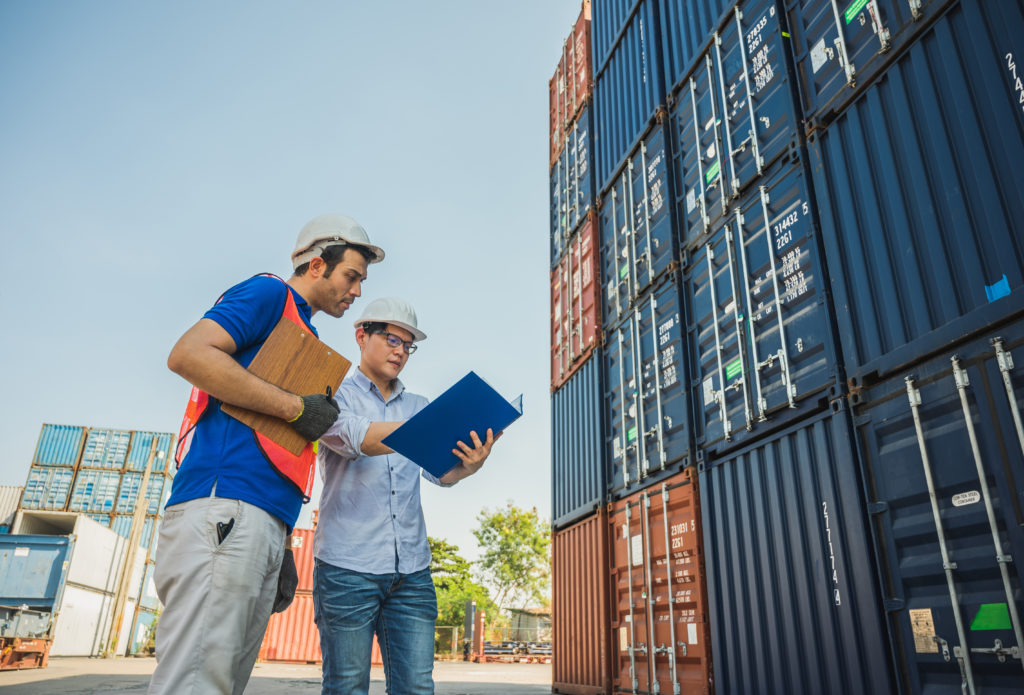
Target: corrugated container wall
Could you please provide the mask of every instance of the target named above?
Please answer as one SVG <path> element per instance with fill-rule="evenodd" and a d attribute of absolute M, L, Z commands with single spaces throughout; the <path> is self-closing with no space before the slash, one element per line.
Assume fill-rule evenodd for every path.
<path fill-rule="evenodd" d="M 692 321 L 689 333 L 697 438 L 706 452 L 723 452 L 827 406 L 840 393 L 841 381 L 833 323 L 808 176 L 801 157 L 778 161 L 757 188 L 751 188 L 739 200 L 730 214 L 712 225 L 705 244 L 692 250 L 684 290 Z"/>
<path fill-rule="evenodd" d="M 702 515 L 717 692 L 790 695 L 794 693 L 893 693 L 880 601 L 877 596 L 872 554 L 845 403 L 837 400 L 834 409 L 730 456 L 701 466 Z"/>
<path fill-rule="evenodd" d="M 131 431 L 96 429 L 89 429 L 87 435 L 80 466 L 86 468 L 96 468 L 120 470 L 124 467 L 131 439 Z"/>
<path fill-rule="evenodd" d="M 1021 511 L 1024 506 L 1024 433 L 1019 414 L 1024 405 L 1024 322 L 1000 327 L 955 351 L 950 350 L 853 395 L 855 425 L 867 482 L 867 495 L 882 576 L 885 603 L 901 687 L 907 693 L 956 692 L 997 693 L 1020 693 L 1024 679 L 1021 660 L 1009 655 L 1008 649 L 1021 649 L 1024 633 L 1024 528 Z"/>
<path fill-rule="evenodd" d="M 665 80 L 668 93 L 672 93 L 685 82 L 685 78 L 697 56 L 704 48 L 723 15 L 733 4 L 733 0 L 658 0 L 665 68 Z"/>
<path fill-rule="evenodd" d="M 640 0 L 603 67 L 597 68 L 594 92 L 594 138 L 596 155 L 595 178 L 599 191 L 604 191 L 628 154 L 652 123 L 656 114 L 665 101 L 656 3 L 652 0 Z M 595 32 L 597 22 L 598 10 L 595 6 Z"/>
<path fill-rule="evenodd" d="M 560 153 L 565 130 L 590 98 L 593 78 L 591 35 L 591 15 L 590 0 L 583 0 L 580 14 L 569 37 L 563 43 L 562 54 L 554 75 L 549 82 L 549 103 L 550 119 L 549 138 L 551 145 L 549 166 L 553 166 Z"/>
<path fill-rule="evenodd" d="M 599 261 L 598 257 L 596 216 L 591 214 L 570 243 L 566 253 L 551 274 L 551 388 L 554 392 L 569 379 L 591 355 L 601 340 L 601 318 Z"/>
<path fill-rule="evenodd" d="M 34 464 L 30 467 L 21 503 L 21 508 L 31 510 L 41 509 L 52 510 L 63 510 L 68 502 L 74 477 L 74 468 Z"/>
<path fill-rule="evenodd" d="M 606 447 L 604 456 L 609 466 L 609 491 L 613 497 L 622 497 L 692 463 L 691 400 L 687 389 L 685 327 L 678 285 L 678 273 L 673 273 L 664 284 L 637 304 L 632 314 L 614 330 L 607 333 L 604 356 Z"/>
<path fill-rule="evenodd" d="M 713 684 L 701 525 L 701 507 L 697 484 L 692 480 L 693 468 L 612 505 L 608 516 L 611 592 L 611 615 L 614 687 L 616 692 L 645 693 L 711 693 Z"/>
<path fill-rule="evenodd" d="M 836 0 L 784 0 L 789 17 L 804 114 L 808 130 L 826 126 L 858 92 L 871 85 L 892 56 L 899 54 L 950 0 L 847 0 L 837 5 Z M 1000 1 L 988 4 L 1014 4 Z"/>
<path fill-rule="evenodd" d="M 0 486 L 0 527 L 6 526 L 9 527 L 13 520 L 14 515 L 22 498 L 24 491 L 24 486 Z"/>
<path fill-rule="evenodd" d="M 1024 8 L 1020 2 L 970 2 L 956 3 L 872 86 L 823 132 L 810 139 L 811 162 L 846 369 L 854 384 L 874 381 L 1024 308 L 1024 166 L 1024 87 Z"/>
<path fill-rule="evenodd" d="M 157 439 L 157 454 L 151 468 L 152 473 L 166 473 L 172 476 L 176 468 L 171 464 L 175 440 L 175 436 L 170 433 L 159 433 L 136 431 L 132 434 L 131 446 L 126 461 L 126 470 L 139 471 L 145 471 L 154 435 Z M 163 452 L 162 460 L 158 455 Z"/>
<path fill-rule="evenodd" d="M 115 511 L 119 513 L 133 513 L 136 504 L 141 483 L 144 473 L 137 473 L 127 472 L 122 475 Z M 165 487 L 168 491 L 172 480 L 160 474 L 151 474 L 147 484 L 145 498 L 148 503 L 145 514 L 160 514 L 165 493 Z"/>
<path fill-rule="evenodd" d="M 610 328 L 630 315 L 637 299 L 664 280 L 666 273 L 678 267 L 669 175 L 669 164 L 664 126 L 659 122 L 647 132 L 603 195 L 599 219 L 601 246 L 601 276 L 604 283 L 603 326 Z"/>
<path fill-rule="evenodd" d="M 85 429 L 79 426 L 44 424 L 42 428 L 33 463 L 44 465 L 67 466 L 71 467 L 76 465 L 80 456 L 83 442 Z"/>
<path fill-rule="evenodd" d="M 603 695 L 610 692 L 609 650 L 607 516 L 603 508 L 595 514 L 561 531 L 554 531 L 552 540 L 553 656 L 553 692 L 574 695 Z"/>
<path fill-rule="evenodd" d="M 296 592 L 311 592 L 313 588 L 314 557 L 313 553 L 314 545 L 315 529 L 306 529 L 294 528 L 291 535 L 291 547 L 298 577 Z"/>
<path fill-rule="evenodd" d="M 602 451 L 604 440 L 602 422 L 602 385 L 601 380 L 602 356 L 600 348 L 552 397 L 552 493 L 553 527 L 557 529 L 570 524 L 600 507 L 605 500 L 606 476 Z"/>
<path fill-rule="evenodd" d="M 97 469 L 78 469 L 67 510 L 71 511 L 101 513 L 113 513 L 121 481 L 121 473 L 117 471 Z"/>
<path fill-rule="evenodd" d="M 551 169 L 550 184 L 551 224 L 551 258 L 552 268 L 562 258 L 572 237 L 581 224 L 586 220 L 592 208 L 595 199 L 591 156 L 592 148 L 592 133 L 591 108 L 584 108 L 577 119 L 566 130 L 566 143 L 558 159 Z"/>
<path fill-rule="evenodd" d="M 258 660 L 263 661 L 274 661 L 294 663 L 321 663 L 321 656 L 319 632 L 313 620 L 314 604 L 312 595 L 308 593 L 296 593 L 292 603 L 285 611 L 271 615 L 264 638 L 258 653 Z M 383 664 L 376 636 L 374 636 L 371 654 L 371 664 Z"/>

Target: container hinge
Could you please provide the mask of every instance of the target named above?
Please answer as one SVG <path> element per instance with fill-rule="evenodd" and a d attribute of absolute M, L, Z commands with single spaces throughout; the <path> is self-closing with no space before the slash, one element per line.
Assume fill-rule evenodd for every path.
<path fill-rule="evenodd" d="M 1001 564 L 1012 564 L 1012 556 L 1009 554 L 998 554 L 996 557 L 997 562 Z"/>
<path fill-rule="evenodd" d="M 943 657 L 946 662 L 950 662 L 950 655 L 948 643 L 947 641 L 936 635 L 932 635 L 931 637 L 933 641 L 935 641 L 942 650 Z M 959 646 L 955 649 L 959 652 Z"/>
<path fill-rule="evenodd" d="M 867 510 L 870 515 L 875 515 L 882 514 L 888 512 L 888 504 L 883 501 L 879 502 L 869 503 L 867 506 Z"/>
<path fill-rule="evenodd" d="M 990 344 L 995 347 L 997 356 L 997 361 L 1000 371 L 1007 372 L 1014 370 L 1014 365 L 1011 353 L 1005 350 L 1003 346 L 1003 339 L 999 337 L 991 339 Z"/>
<path fill-rule="evenodd" d="M 884 53 L 890 48 L 890 32 L 882 24 L 880 15 L 877 4 L 877 0 L 871 0 L 868 5 L 868 11 L 871 18 L 873 31 L 878 35 L 880 42 L 880 52 Z"/>
<path fill-rule="evenodd" d="M 677 647 L 681 650 L 684 657 L 688 656 L 688 647 L 686 643 L 681 641 L 677 643 Z"/>
<path fill-rule="evenodd" d="M 894 612 L 903 610 L 906 604 L 904 600 L 896 598 L 897 599 L 887 599 L 883 601 L 883 607 L 886 612 Z"/>
<path fill-rule="evenodd" d="M 1021 659 L 1021 655 L 1020 648 L 1016 646 L 1012 647 L 1004 648 L 1000 639 L 995 639 L 993 648 L 970 648 L 971 653 L 990 654 L 994 654 L 1001 663 L 1005 663 L 1007 657 L 1015 659 Z"/>
<path fill-rule="evenodd" d="M 958 569 L 958 566 L 956 562 L 950 562 L 946 563 L 945 561 L 943 564 L 943 569 L 946 570 L 954 570 Z"/>
<path fill-rule="evenodd" d="M 913 19 L 916 20 L 920 19 L 922 15 L 921 8 L 921 0 L 908 0 L 908 4 L 912 14 Z"/>
<path fill-rule="evenodd" d="M 963 655 L 962 647 L 958 646 L 953 650 L 958 662 L 962 678 L 961 689 L 962 693 L 973 695 L 974 693 L 973 682 L 972 678 L 969 678 L 967 672 Z"/>

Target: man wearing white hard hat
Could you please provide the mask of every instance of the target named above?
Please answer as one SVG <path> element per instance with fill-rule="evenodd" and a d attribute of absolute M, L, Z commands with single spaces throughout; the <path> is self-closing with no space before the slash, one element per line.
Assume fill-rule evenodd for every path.
<path fill-rule="evenodd" d="M 322 437 L 319 458 L 324 483 L 314 544 L 314 615 L 320 633 L 323 662 L 323 695 L 364 695 L 368 692 L 372 642 L 376 633 L 385 667 L 387 691 L 393 695 L 426 695 L 434 692 L 432 676 L 437 601 L 429 570 L 430 555 L 420 498 L 420 478 L 446 487 L 478 471 L 489 454 L 495 438 L 489 429 L 483 442 L 476 432 L 471 433 L 472 444 L 452 442 L 460 463 L 439 479 L 380 442 L 425 406 L 428 399 L 407 391 L 398 377 L 409 358 L 426 336 L 418 327 L 415 312 L 408 303 L 395 297 L 371 301 L 355 324 L 361 356 L 359 368 L 350 372 L 338 390 L 340 417 Z"/>
<path fill-rule="evenodd" d="M 179 467 L 165 511 L 156 559 L 155 585 L 164 607 L 156 632 L 157 666 L 149 686 L 149 693 L 241 695 L 250 676 L 271 612 L 284 610 L 293 598 L 297 581 L 295 565 L 285 541 L 311 491 L 316 441 L 337 418 L 338 404 L 327 394 L 291 394 L 251 374 L 246 368 L 282 317 L 316 334 L 311 319 L 318 311 L 340 318 L 360 294 L 368 264 L 382 261 L 384 254 L 355 220 L 343 215 L 329 214 L 316 217 L 301 229 L 292 255 L 293 275 L 286 281 L 271 274 L 260 274 L 230 288 L 174 345 L 167 366 L 194 385 L 180 431 L 175 459 Z M 309 443 L 297 456 L 220 410 L 224 402 L 287 420 Z"/>

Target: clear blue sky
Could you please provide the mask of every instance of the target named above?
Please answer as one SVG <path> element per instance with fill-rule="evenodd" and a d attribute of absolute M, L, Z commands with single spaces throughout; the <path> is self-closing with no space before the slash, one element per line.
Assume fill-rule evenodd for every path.
<path fill-rule="evenodd" d="M 320 212 L 342 212 L 357 218 L 389 257 L 371 268 L 362 299 L 341 320 L 318 314 L 321 338 L 357 361 L 352 325 L 368 299 L 394 294 L 412 301 L 428 336 L 402 376 L 409 389 L 433 397 L 472 368 L 508 398 L 523 392 L 527 415 L 510 428 L 481 473 L 450 490 L 423 489 L 428 529 L 476 556 L 470 530 L 480 509 L 511 501 L 550 516 L 550 470 L 547 84 L 580 7 L 575 0 L 482 3 L 464 2 L 0 2 L 0 272 L 4 322 L 0 347 L 4 416 L 0 421 L 0 485 L 23 485 L 42 422 L 177 432 L 189 386 L 164 366 L 169 347 L 229 286 L 258 272 L 290 273 L 289 254 L 300 226 Z"/>

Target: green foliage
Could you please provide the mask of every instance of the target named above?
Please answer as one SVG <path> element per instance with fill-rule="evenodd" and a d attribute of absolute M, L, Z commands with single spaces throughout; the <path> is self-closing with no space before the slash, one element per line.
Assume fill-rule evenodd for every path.
<path fill-rule="evenodd" d="M 494 599 L 500 608 L 519 606 L 525 607 L 529 603 L 544 605 L 547 601 L 550 577 L 550 550 L 551 534 L 550 525 L 539 517 L 536 508 L 527 511 L 508 503 L 505 509 L 482 510 L 478 517 L 479 527 L 472 531 L 483 553 L 477 565 L 485 582 L 495 590 Z"/>
<path fill-rule="evenodd" d="M 471 564 L 458 554 L 458 547 L 442 539 L 428 537 L 432 556 L 430 568 L 437 595 L 438 607 L 437 626 L 462 627 L 465 619 L 465 604 L 467 600 L 476 600 L 476 611 L 483 611 L 487 614 L 489 623 L 498 616 L 498 608 L 491 599 L 486 588 L 474 582 L 471 575 Z"/>

